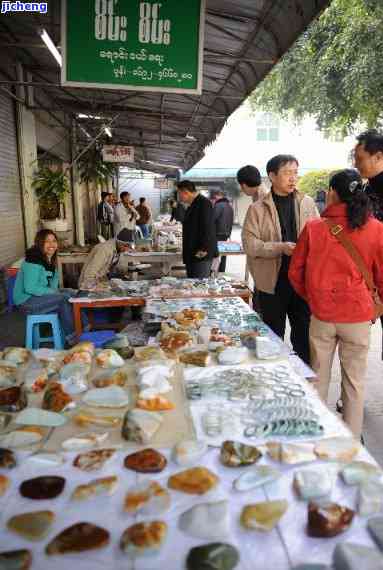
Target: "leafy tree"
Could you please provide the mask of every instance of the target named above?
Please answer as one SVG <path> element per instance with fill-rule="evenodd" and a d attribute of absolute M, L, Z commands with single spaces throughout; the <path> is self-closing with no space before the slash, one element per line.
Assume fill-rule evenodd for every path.
<path fill-rule="evenodd" d="M 329 170 L 322 169 L 324 170 L 311 171 L 302 176 L 299 180 L 297 186 L 298 190 L 315 198 L 318 191 L 328 190 L 329 180 L 330 176 L 335 171 Z"/>
<path fill-rule="evenodd" d="M 322 14 L 301 36 L 290 50 L 249 98 L 254 109 L 263 109 L 285 116 L 291 116 L 298 121 L 309 115 L 314 115 L 320 129 L 346 134 L 352 132 L 354 128 L 360 128 L 361 123 L 371 127 L 377 127 L 383 118 L 383 67 L 381 63 L 381 55 L 383 51 L 383 0 L 334 0 Z"/>

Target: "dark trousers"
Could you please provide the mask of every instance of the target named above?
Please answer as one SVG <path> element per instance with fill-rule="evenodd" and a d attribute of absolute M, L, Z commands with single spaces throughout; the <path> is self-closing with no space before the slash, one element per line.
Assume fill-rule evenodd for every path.
<path fill-rule="evenodd" d="M 187 261 L 185 262 L 187 277 L 192 278 L 201 279 L 210 277 L 211 268 L 212 260 L 208 260 L 204 261 L 191 262 Z"/>
<path fill-rule="evenodd" d="M 288 280 L 287 275 L 281 275 L 278 279 L 274 295 L 259 291 L 258 298 L 263 320 L 277 335 L 283 339 L 285 334 L 286 316 L 289 318 L 291 329 L 291 342 L 294 350 L 303 361 L 310 365 L 309 333 L 310 317 L 310 311 L 306 302 L 299 296 L 296 293 Z"/>

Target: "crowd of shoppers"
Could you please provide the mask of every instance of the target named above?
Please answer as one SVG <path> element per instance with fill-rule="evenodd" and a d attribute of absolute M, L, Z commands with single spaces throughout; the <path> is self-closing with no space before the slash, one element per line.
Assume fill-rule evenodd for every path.
<path fill-rule="evenodd" d="M 268 162 L 266 169 L 271 185 L 270 193 L 259 195 L 261 180 L 256 167 L 246 166 L 238 172 L 237 179 L 244 193 L 256 199 L 247 212 L 242 233 L 243 245 L 254 284 L 259 294 L 259 304 L 263 319 L 277 335 L 284 338 L 286 315 L 291 325 L 291 342 L 298 355 L 313 368 L 317 376 L 316 386 L 323 401 L 327 399 L 334 353 L 337 346 L 341 367 L 341 409 L 344 420 L 357 438 L 361 435 L 363 420 L 364 387 L 369 345 L 370 327 L 375 318 L 374 290 L 383 298 L 383 178 L 383 134 L 375 130 L 369 130 L 357 137 L 354 153 L 355 169 L 347 169 L 334 173 L 326 190 L 326 202 L 320 217 L 315 201 L 297 192 L 298 160 L 292 155 L 278 155 Z"/>

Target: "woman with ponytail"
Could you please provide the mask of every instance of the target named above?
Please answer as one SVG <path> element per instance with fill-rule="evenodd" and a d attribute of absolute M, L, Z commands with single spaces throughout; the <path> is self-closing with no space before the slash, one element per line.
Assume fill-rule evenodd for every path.
<path fill-rule="evenodd" d="M 311 365 L 318 378 L 316 387 L 322 399 L 327 400 L 334 354 L 338 345 L 341 368 L 341 396 L 343 404 L 343 419 L 357 438 L 361 436 L 363 421 L 364 381 L 366 373 L 371 321 L 376 317 L 371 293 L 358 267 L 337 235 L 342 232 L 343 241 L 351 242 L 351 247 L 359 253 L 367 269 L 371 274 L 380 296 L 383 300 L 383 224 L 371 216 L 369 199 L 363 190 L 362 180 L 356 170 L 347 169 L 335 173 L 331 178 L 327 195 L 327 208 L 322 212 L 321 219 L 308 222 L 300 236 L 290 263 L 289 279 L 297 293 L 307 301 L 311 309 L 310 338 Z"/>

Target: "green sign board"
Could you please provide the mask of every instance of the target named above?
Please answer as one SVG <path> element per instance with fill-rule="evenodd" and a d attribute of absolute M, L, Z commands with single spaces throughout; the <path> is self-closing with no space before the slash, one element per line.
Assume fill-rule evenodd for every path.
<path fill-rule="evenodd" d="M 201 93 L 202 81 L 202 68 L 204 8 L 204 0 L 164 0 L 160 2 L 132 0 L 62 0 L 62 48 L 63 64 L 61 81 L 63 85 L 83 87 L 190 93 Z"/>

